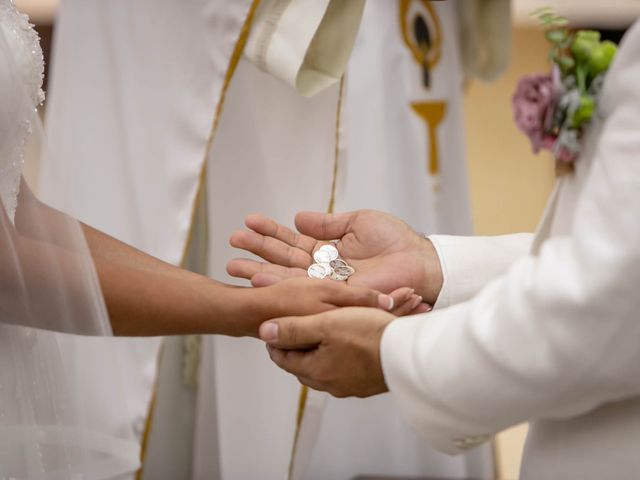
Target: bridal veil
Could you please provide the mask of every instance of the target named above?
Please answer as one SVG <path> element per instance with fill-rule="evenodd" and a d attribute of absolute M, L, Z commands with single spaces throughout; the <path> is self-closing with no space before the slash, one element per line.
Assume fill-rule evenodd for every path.
<path fill-rule="evenodd" d="M 116 369 L 103 367 L 118 362 L 111 344 L 111 328 L 93 264 L 78 221 L 42 204 L 30 190 L 37 191 L 37 184 L 28 185 L 21 176 L 36 178 L 37 160 L 47 149 L 37 109 L 41 99 L 40 88 L 42 61 L 36 34 L 8 0 L 0 0 L 0 204 L 0 373 L 0 479 L 81 479 L 123 478 L 138 467 L 139 445 L 131 430 L 126 402 Z M 70 172 L 56 172 L 62 189 Z"/>

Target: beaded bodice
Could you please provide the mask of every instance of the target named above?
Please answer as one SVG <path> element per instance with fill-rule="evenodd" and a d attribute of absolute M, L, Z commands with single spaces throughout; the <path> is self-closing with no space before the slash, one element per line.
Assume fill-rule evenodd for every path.
<path fill-rule="evenodd" d="M 33 127 L 34 112 L 44 99 L 42 88 L 44 65 L 38 34 L 30 23 L 27 16 L 18 12 L 12 0 L 0 0 L 0 103 L 1 107 L 0 116 L 0 198 L 7 214 L 12 221 L 15 213 L 21 173 L 23 168 L 25 145 Z"/>

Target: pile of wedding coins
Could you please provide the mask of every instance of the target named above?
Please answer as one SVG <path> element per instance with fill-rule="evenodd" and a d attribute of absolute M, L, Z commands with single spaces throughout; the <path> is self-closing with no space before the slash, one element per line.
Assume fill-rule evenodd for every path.
<path fill-rule="evenodd" d="M 307 271 L 309 277 L 319 279 L 330 278 L 337 281 L 346 281 L 349 277 L 355 273 L 355 270 L 350 266 L 343 259 L 339 258 L 339 253 L 337 249 L 334 245 L 328 244 L 319 248 L 313 255 L 315 263 L 310 266 Z"/>

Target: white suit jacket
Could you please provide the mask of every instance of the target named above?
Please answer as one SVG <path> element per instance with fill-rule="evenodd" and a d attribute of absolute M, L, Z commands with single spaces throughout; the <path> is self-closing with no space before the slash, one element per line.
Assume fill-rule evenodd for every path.
<path fill-rule="evenodd" d="M 491 238 L 433 237 L 446 280 L 434 313 L 398 319 L 388 326 L 383 336 L 381 352 L 386 381 L 401 412 L 426 441 L 443 451 L 454 455 L 481 443 L 502 429 L 529 419 L 531 423 L 520 476 L 525 479 L 628 479 L 640 476 L 640 219 L 640 24 L 636 24 L 628 33 L 606 79 L 598 111 L 574 173 L 560 178 L 538 231 L 533 238 L 526 235 Z"/>

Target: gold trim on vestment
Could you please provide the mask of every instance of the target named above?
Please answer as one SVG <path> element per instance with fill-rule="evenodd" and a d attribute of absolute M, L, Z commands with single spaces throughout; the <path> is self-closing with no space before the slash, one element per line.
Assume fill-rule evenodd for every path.
<path fill-rule="evenodd" d="M 158 377 L 157 374 L 154 382 L 153 389 L 144 430 L 141 441 L 140 462 L 140 467 L 136 473 L 135 479 L 140 480 L 142 479 L 144 467 L 144 461 L 150 434 L 150 428 L 153 421 L 153 416 L 157 397 Z M 161 343 L 156 361 L 156 371 L 159 371 L 160 367 L 160 360 L 162 356 L 162 352 L 164 349 L 164 343 Z"/>
<path fill-rule="evenodd" d="M 331 214 L 334 213 L 336 191 L 340 150 L 340 130 L 345 76 L 343 75 L 340 82 L 338 102 L 336 111 L 335 134 L 334 164 L 333 169 L 333 173 L 331 189 L 327 212 Z M 302 385 L 299 396 L 298 407 L 296 418 L 296 426 L 291 456 L 289 464 L 288 479 L 291 480 L 297 449 L 300 431 L 306 407 L 309 391 L 308 386 Z"/>
<path fill-rule="evenodd" d="M 206 176 L 206 163 L 210 154 L 226 94 L 244 49 L 249 35 L 255 12 L 261 0 L 252 0 L 251 4 L 231 55 L 224 81 L 214 115 L 201 166 L 197 188 L 192 203 L 189 228 L 179 266 L 183 267 L 187 256 L 189 246 L 193 236 L 196 212 L 200 195 Z M 157 373 L 153 391 L 142 440 L 140 453 L 141 465 L 136 475 L 136 480 L 142 480 L 144 468 L 144 462 L 149 434 L 153 420 L 153 412 L 155 407 L 158 378 Z M 159 370 L 159 359 L 162 351 L 161 347 L 158 358 L 158 372 Z"/>
<path fill-rule="evenodd" d="M 217 129 L 223 106 L 229 86 L 243 52 L 252 25 L 255 12 L 261 0 L 253 0 L 248 12 L 229 62 L 220 96 L 214 115 L 201 166 L 198 184 L 192 203 L 190 226 L 186 241 L 184 245 L 180 265 L 184 264 L 190 242 L 193 235 L 195 214 L 197 209 L 197 201 L 206 176 L 206 166 L 211 150 Z"/>

